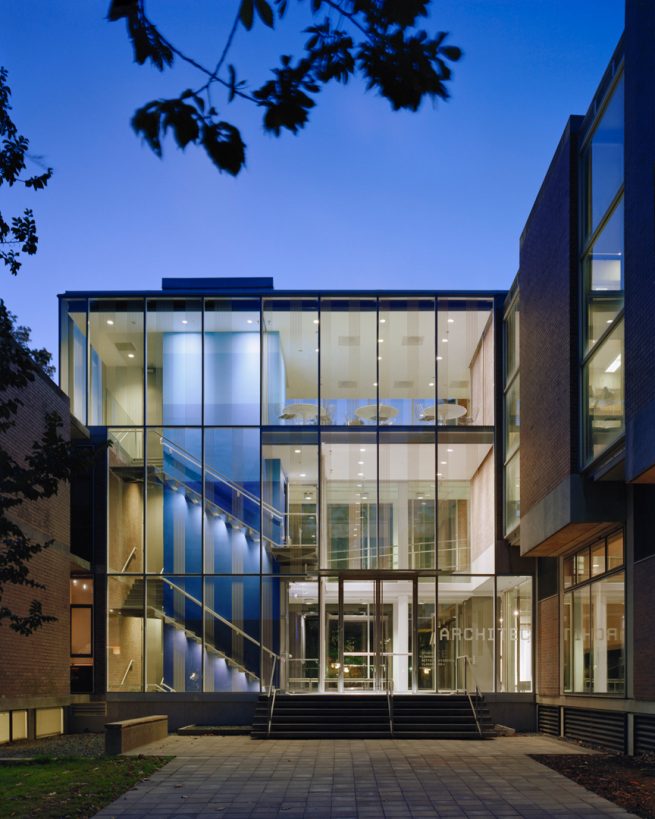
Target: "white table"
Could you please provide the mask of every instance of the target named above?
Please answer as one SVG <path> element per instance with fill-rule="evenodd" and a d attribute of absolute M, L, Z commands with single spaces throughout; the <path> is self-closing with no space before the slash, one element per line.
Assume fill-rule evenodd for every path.
<path fill-rule="evenodd" d="M 320 417 L 322 421 L 327 420 L 328 415 L 324 408 L 319 408 L 318 404 L 300 403 L 295 403 L 285 406 L 280 416 L 280 420 L 290 420 L 299 418 L 305 423 L 313 419 L 317 419 L 320 411 Z"/>
<path fill-rule="evenodd" d="M 436 413 L 440 424 L 445 424 L 447 420 L 452 420 L 463 417 L 467 412 L 467 408 L 457 403 L 442 402 L 438 402 L 436 406 L 427 407 L 423 412 L 420 417 L 422 421 L 434 421 Z"/>
<path fill-rule="evenodd" d="M 393 406 L 381 404 L 371 404 L 358 407 L 355 411 L 355 415 L 360 419 L 366 421 L 376 421 L 383 424 L 397 416 L 399 411 Z"/>

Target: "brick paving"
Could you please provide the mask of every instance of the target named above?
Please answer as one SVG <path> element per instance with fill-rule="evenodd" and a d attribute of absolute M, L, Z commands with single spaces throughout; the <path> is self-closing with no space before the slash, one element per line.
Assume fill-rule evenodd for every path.
<path fill-rule="evenodd" d="M 181 817 L 203 819 L 268 819 L 309 817 L 313 819 L 404 819 L 408 817 L 561 817 L 627 817 L 632 815 L 526 756 L 530 753 L 592 753 L 546 736 L 522 736 L 499 738 L 492 741 L 389 740 L 252 740 L 248 737 L 169 737 L 131 753 L 166 754 L 177 758 L 99 813 L 97 817 Z"/>

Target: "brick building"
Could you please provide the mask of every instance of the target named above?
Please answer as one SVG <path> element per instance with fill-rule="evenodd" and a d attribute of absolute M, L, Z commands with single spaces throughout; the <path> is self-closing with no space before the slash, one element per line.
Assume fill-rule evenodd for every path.
<path fill-rule="evenodd" d="M 619 750 L 655 750 L 655 633 L 650 613 L 655 577 L 655 358 L 653 354 L 655 103 L 655 5 L 648 0 L 627 0 L 625 29 L 586 114 L 569 118 L 521 237 L 519 270 L 510 291 L 279 291 L 270 279 L 165 279 L 159 291 L 65 293 L 61 297 L 60 379 L 74 418 L 89 430 L 89 442 L 110 443 L 103 462 L 73 484 L 72 548 L 88 562 L 76 564 L 77 578 L 94 587 L 94 614 L 77 615 L 94 628 L 87 655 L 67 658 L 76 689 L 105 704 L 110 718 L 167 712 L 173 728 L 188 723 L 244 724 L 253 720 L 260 697 L 313 697 L 313 718 L 328 715 L 337 695 L 393 696 L 412 709 L 478 687 L 495 722 L 591 741 Z"/>
<path fill-rule="evenodd" d="M 69 593 L 71 574 L 80 569 L 70 553 L 70 493 L 68 484 L 62 483 L 56 496 L 37 502 L 26 502 L 15 508 L 14 518 L 25 534 L 37 542 L 54 541 L 50 547 L 33 558 L 30 563 L 30 573 L 33 578 L 46 586 L 45 590 L 8 584 L 3 591 L 3 603 L 16 613 L 27 614 L 32 599 L 41 599 L 44 612 L 57 618 L 55 622 L 44 625 L 29 637 L 18 635 L 4 622 L 0 632 L 0 742 L 61 732 L 64 728 L 66 707 L 71 703 L 70 641 L 71 621 Z M 19 409 L 15 425 L 3 439 L 3 445 L 17 462 L 22 462 L 43 429 L 47 413 L 57 412 L 63 421 L 63 436 L 70 439 L 71 421 L 67 396 L 45 375 L 38 375 L 20 394 L 22 405 Z"/>

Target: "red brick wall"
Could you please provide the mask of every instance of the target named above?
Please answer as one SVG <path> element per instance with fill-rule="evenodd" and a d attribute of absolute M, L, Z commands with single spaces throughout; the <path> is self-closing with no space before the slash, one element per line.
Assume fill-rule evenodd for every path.
<path fill-rule="evenodd" d="M 0 709 L 4 698 L 28 698 L 37 696 L 60 697 L 70 693 L 69 658 L 69 581 L 70 569 L 69 546 L 69 489 L 67 484 L 62 484 L 57 495 L 44 501 L 24 503 L 14 511 L 14 519 L 25 526 L 24 531 L 39 542 L 54 538 L 55 545 L 31 560 L 30 565 L 32 578 L 47 585 L 45 590 L 9 585 L 3 591 L 3 602 L 19 614 L 27 613 L 31 601 L 36 598 L 42 601 L 44 611 L 58 618 L 56 622 L 45 626 L 28 638 L 12 632 L 5 621 L 0 627 Z M 41 436 L 46 412 L 57 411 L 63 420 L 62 435 L 70 437 L 70 421 L 67 397 L 46 377 L 37 377 L 20 395 L 23 405 L 19 412 L 16 425 L 2 439 L 2 444 L 19 463 L 29 450 L 33 441 Z"/>
<path fill-rule="evenodd" d="M 655 586 L 655 556 L 634 563 L 634 629 L 633 652 L 634 695 L 636 699 L 655 700 L 655 619 L 652 615 L 653 599 L 653 590 Z"/>
<path fill-rule="evenodd" d="M 537 657 L 537 694 L 545 696 L 558 695 L 560 686 L 559 651 L 559 599 L 557 595 L 538 602 Z"/>

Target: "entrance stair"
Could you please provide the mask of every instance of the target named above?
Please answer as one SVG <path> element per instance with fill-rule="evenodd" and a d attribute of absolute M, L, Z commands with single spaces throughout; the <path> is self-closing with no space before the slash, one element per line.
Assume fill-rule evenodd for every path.
<path fill-rule="evenodd" d="M 274 698 L 262 695 L 258 701 L 251 734 L 252 738 L 291 739 L 366 739 L 370 738 L 423 739 L 486 739 L 495 736 L 493 724 L 483 697 L 469 697 L 465 694 L 439 695 L 435 694 L 395 695 L 390 699 L 384 694 L 277 694 Z"/>

